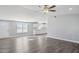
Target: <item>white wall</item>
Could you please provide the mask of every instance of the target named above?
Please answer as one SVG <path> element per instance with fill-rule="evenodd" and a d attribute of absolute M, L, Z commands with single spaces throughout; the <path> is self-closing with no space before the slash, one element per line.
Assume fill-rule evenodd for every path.
<path fill-rule="evenodd" d="M 51 37 L 54 38 L 52 37 L 57 38 L 64 40 L 70 41 L 77 42 L 79 43 L 79 15 L 77 14 L 68 14 L 70 15 L 66 14 L 68 15 L 62 15 L 58 16 L 55 18 L 51 15 L 50 17 L 49 15 L 48 22 L 48 37 Z"/>

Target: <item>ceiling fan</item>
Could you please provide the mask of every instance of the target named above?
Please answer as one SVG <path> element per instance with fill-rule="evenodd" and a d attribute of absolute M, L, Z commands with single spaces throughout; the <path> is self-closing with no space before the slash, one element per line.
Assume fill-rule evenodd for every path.
<path fill-rule="evenodd" d="M 56 12 L 56 10 L 52 9 L 56 7 L 56 5 L 42 5 L 44 6 L 39 6 L 43 11 L 44 12 L 46 13 L 51 12 Z"/>

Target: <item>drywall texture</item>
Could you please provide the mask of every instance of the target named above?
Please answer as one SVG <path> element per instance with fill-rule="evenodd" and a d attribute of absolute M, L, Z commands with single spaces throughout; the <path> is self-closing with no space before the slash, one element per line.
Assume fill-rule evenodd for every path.
<path fill-rule="evenodd" d="M 79 43 L 79 15 L 77 14 L 68 14 L 66 15 L 62 15 L 58 16 L 55 18 L 51 15 L 49 16 L 48 21 L 48 36 L 60 38 L 62 38 L 66 40 L 66 39 L 72 41 L 76 41 L 77 42 L 78 41 Z"/>

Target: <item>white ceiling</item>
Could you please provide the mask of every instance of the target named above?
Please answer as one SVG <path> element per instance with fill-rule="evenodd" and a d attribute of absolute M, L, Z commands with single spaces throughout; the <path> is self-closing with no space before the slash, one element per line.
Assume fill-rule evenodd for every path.
<path fill-rule="evenodd" d="M 38 21 L 43 22 L 44 21 L 45 23 L 45 19 L 44 16 L 41 15 L 43 14 L 37 11 L 32 10 L 34 9 L 26 8 L 22 7 L 24 6 L 18 5 L 0 5 L 0 19 L 7 20 L 14 20 L 21 21 L 34 22 L 40 22 Z M 26 5 L 26 7 L 27 7 L 27 6 Z"/>
<path fill-rule="evenodd" d="M 56 15 L 69 14 L 79 14 L 79 5 L 56 5 L 56 8 L 53 9 L 56 9 L 56 12 L 49 12 L 50 14 L 55 15 L 56 13 Z M 37 12 L 38 13 L 43 13 L 40 7 L 38 6 L 40 5 L 24 5 L 20 6 L 23 7 L 27 9 L 30 9 Z M 69 8 L 72 8 L 72 10 L 69 10 Z"/>
<path fill-rule="evenodd" d="M 7 12 L 8 10 L 10 14 L 10 12 L 12 13 L 12 12 L 15 13 L 16 16 L 17 13 L 21 13 L 21 16 L 23 13 L 25 15 L 27 14 L 27 15 L 30 15 L 31 17 L 40 18 L 40 17 L 44 16 L 44 13 L 41 8 L 39 7 L 39 5 L 18 5 L 16 6 L 16 5 L 13 6 L 13 5 L 9 5 L 9 6 L 5 5 L 4 6 L 3 5 L 2 6 L 0 5 L 0 10 L 2 12 L 2 11 L 5 12 L 5 11 Z M 56 9 L 56 12 L 50 12 L 48 14 L 51 14 L 51 15 L 63 15 L 63 14 L 79 14 L 79 5 L 56 5 L 56 8 L 53 9 Z M 72 8 L 72 10 L 69 10 L 69 8 Z M 11 11 L 13 11 L 11 12 Z M 3 10 L 4 10 L 4 11 Z M 17 10 L 17 11 L 16 11 Z"/>
<path fill-rule="evenodd" d="M 47 19 L 47 15 L 58 15 L 71 14 L 79 14 L 79 5 L 57 5 L 55 9 L 56 9 L 56 12 L 49 12 L 46 16 L 44 13 L 39 6 L 40 5 L 16 5 L 18 6 L 14 5 L 3 5 L 5 6 L 1 5 L 0 6 L 0 20 L 1 18 L 10 19 L 16 19 L 14 20 L 18 19 L 22 19 L 23 21 L 23 19 L 29 21 L 35 21 L 33 20 L 38 21 L 45 21 Z M 69 10 L 69 8 L 72 8 L 72 10 Z"/>

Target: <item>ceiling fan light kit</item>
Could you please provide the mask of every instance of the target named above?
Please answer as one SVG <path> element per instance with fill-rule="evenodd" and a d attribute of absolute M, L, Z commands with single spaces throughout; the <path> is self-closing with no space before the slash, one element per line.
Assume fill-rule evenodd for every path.
<path fill-rule="evenodd" d="M 46 13 L 51 12 L 55 12 L 57 11 L 53 9 L 57 6 L 55 5 L 42 5 L 44 6 L 40 6 L 43 11 L 44 12 L 48 12 Z"/>
<path fill-rule="evenodd" d="M 55 5 L 41 5 L 43 6 L 39 6 L 42 10 L 44 13 L 45 14 L 47 14 L 49 12 L 56 12 L 56 10 L 54 8 L 57 6 Z M 54 16 L 55 18 L 57 17 L 55 16 Z"/>

